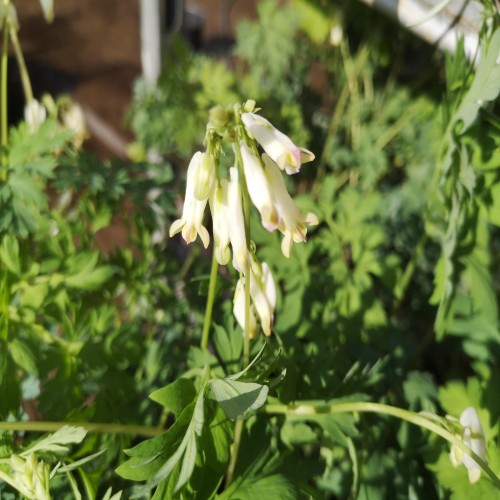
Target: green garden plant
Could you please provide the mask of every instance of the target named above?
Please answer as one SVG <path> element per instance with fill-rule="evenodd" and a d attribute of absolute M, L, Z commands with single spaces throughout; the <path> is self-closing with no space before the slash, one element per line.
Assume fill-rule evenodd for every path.
<path fill-rule="evenodd" d="M 360 5 L 297 0 L 285 6 L 269 0 L 259 3 L 259 21 L 239 24 L 235 51 L 241 64 L 233 66 L 191 53 L 180 40 L 166 57 L 164 72 L 155 88 L 138 81 L 129 117 L 138 139 L 131 149 L 137 162 L 102 162 L 80 149 L 85 133 L 79 110 L 66 98 L 34 98 L 19 42 L 13 1 L 0 2 L 3 44 L 1 64 L 0 301 L 0 492 L 1 498 L 216 498 L 220 499 L 281 498 L 497 498 L 500 486 L 498 371 L 498 233 L 500 44 L 499 18 L 494 3 L 485 1 L 480 53 L 469 64 L 461 47 L 444 61 L 435 55 L 432 68 L 419 79 L 409 78 L 417 51 L 429 50 L 401 30 L 393 47 L 394 27 Z M 7 123 L 7 48 L 10 43 L 18 60 L 26 100 L 25 121 L 9 127 Z M 120 225 L 126 237 L 122 245 L 105 249 L 98 243 L 111 225 Z M 323 86 L 310 79 L 310 61 L 315 61 Z M 157 165 L 142 161 L 150 148 L 162 159 Z M 183 159 L 188 159 L 184 198 L 181 187 Z M 436 67 L 445 67 L 445 79 L 435 80 Z M 52 14 L 51 2 L 41 2 L 48 19 Z"/>

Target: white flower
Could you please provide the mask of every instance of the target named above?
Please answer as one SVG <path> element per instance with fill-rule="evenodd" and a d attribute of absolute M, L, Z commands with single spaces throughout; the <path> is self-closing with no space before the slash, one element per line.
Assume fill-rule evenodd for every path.
<path fill-rule="evenodd" d="M 46 117 L 46 110 L 44 106 L 35 99 L 33 99 L 25 105 L 24 112 L 24 116 L 27 123 L 31 132 L 31 133 L 35 133 L 39 128 L 41 124 L 45 121 Z"/>
<path fill-rule="evenodd" d="M 212 156 L 207 153 L 201 153 L 200 163 L 197 176 L 197 181 L 195 185 L 195 198 L 202 201 L 208 198 L 213 186 L 215 178 L 215 164 Z"/>
<path fill-rule="evenodd" d="M 291 247 L 293 242 L 297 243 L 306 241 L 307 229 L 308 226 L 318 224 L 318 220 L 315 214 L 311 213 L 303 214 L 290 196 L 288 192 L 281 172 L 274 162 L 264 153 L 263 158 L 266 169 L 266 174 L 270 184 L 276 208 L 280 218 L 278 228 L 284 235 L 281 247 L 283 255 L 288 258 L 290 254 Z"/>
<path fill-rule="evenodd" d="M 464 428 L 464 432 L 462 438 L 465 445 L 466 445 L 481 458 L 486 462 L 486 454 L 485 437 L 477 412 L 474 407 L 469 407 L 462 412 L 460 419 L 460 423 Z M 474 459 L 455 445 L 453 445 L 450 452 L 450 459 L 453 465 L 456 466 L 463 464 L 468 470 L 469 482 L 474 483 L 479 480 L 481 472 L 481 468 Z"/>
<path fill-rule="evenodd" d="M 281 170 L 285 170 L 289 174 L 296 174 L 300 169 L 301 164 L 311 161 L 315 158 L 314 154 L 306 149 L 300 148 L 293 143 L 290 138 L 278 130 L 267 120 L 261 116 L 254 113 L 242 113 L 242 120 L 249 134 L 258 142 L 273 161 L 279 166 Z"/>
<path fill-rule="evenodd" d="M 233 253 L 233 265 L 238 272 L 243 272 L 247 269 L 248 255 L 244 220 L 238 171 L 235 167 L 230 167 L 230 180 L 228 186 L 228 211 L 229 235 Z"/>
<path fill-rule="evenodd" d="M 255 337 L 257 328 L 256 315 L 258 316 L 263 331 L 266 336 L 270 336 L 273 322 L 274 312 L 276 304 L 276 290 L 274 281 L 268 265 L 263 262 L 261 266 L 253 259 L 250 272 L 250 295 L 251 299 L 250 312 L 250 321 L 249 334 L 251 338 Z M 245 294 L 244 289 L 246 276 L 239 279 L 236 287 L 233 306 L 233 311 L 238 323 L 243 330 L 245 329 Z"/>
<path fill-rule="evenodd" d="M 62 119 L 65 126 L 75 132 L 75 136 L 73 138 L 73 142 L 76 147 L 80 147 L 83 143 L 87 136 L 87 131 L 85 118 L 81 106 L 76 103 L 71 102 L 69 108 L 64 111 L 62 115 Z"/>
<path fill-rule="evenodd" d="M 171 237 L 182 230 L 182 236 L 187 243 L 193 242 L 199 234 L 205 248 L 209 246 L 210 237 L 206 228 L 202 225 L 203 217 L 207 199 L 201 200 L 196 199 L 195 194 L 196 185 L 199 181 L 199 172 L 202 153 L 198 151 L 193 157 L 188 167 L 187 175 L 186 190 L 182 217 L 174 222 L 171 226 L 169 233 Z"/>
<path fill-rule="evenodd" d="M 53 1 L 54 0 L 40 0 L 40 2 L 45 18 L 47 22 L 52 22 L 54 16 Z"/>
<path fill-rule="evenodd" d="M 233 312 L 237 321 L 241 328 L 245 331 L 245 290 L 244 292 L 245 282 L 243 277 L 238 280 L 236 287 L 233 303 Z M 249 334 L 250 338 L 255 338 L 257 329 L 257 324 L 255 316 L 254 308 L 252 305 L 250 308 L 249 322 L 250 322 L 249 330 Z"/>
<path fill-rule="evenodd" d="M 261 326 L 266 336 L 270 336 L 274 315 L 274 311 L 276 304 L 276 290 L 274 281 L 270 269 L 266 263 L 262 263 L 261 270 L 256 262 L 253 261 L 250 276 L 250 294 L 261 324 Z"/>
<path fill-rule="evenodd" d="M 240 146 L 246 183 L 249 195 L 253 203 L 258 210 L 261 216 L 263 226 L 270 231 L 274 230 L 278 224 L 278 215 L 274 206 L 272 195 L 270 189 L 269 182 L 265 174 L 259 158 L 251 150 L 244 141 L 240 141 Z"/>
<path fill-rule="evenodd" d="M 220 265 L 226 265 L 229 261 L 231 257 L 231 252 L 229 248 L 230 239 L 229 235 L 228 208 L 228 180 L 222 179 L 218 185 L 213 189 L 210 195 L 209 200 L 213 223 L 213 233 L 215 258 Z"/>

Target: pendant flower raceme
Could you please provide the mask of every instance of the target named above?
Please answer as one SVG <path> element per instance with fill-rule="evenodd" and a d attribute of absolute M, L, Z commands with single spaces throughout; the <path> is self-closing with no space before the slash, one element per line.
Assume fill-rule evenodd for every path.
<path fill-rule="evenodd" d="M 247 131 L 262 147 L 272 160 L 279 166 L 281 170 L 285 170 L 289 174 L 296 174 L 300 169 L 301 164 L 314 160 L 315 155 L 307 149 L 298 147 L 292 142 L 290 138 L 274 127 L 268 120 L 257 114 L 253 113 L 243 113 L 241 117 Z"/>
<path fill-rule="evenodd" d="M 196 198 L 195 193 L 197 186 L 200 182 L 200 172 L 202 156 L 202 152 L 197 152 L 193 157 L 188 167 L 187 176 L 185 197 L 182 217 L 178 220 L 174 221 L 169 231 L 170 237 L 182 231 L 182 236 L 187 243 L 193 242 L 199 234 L 205 248 L 209 246 L 210 237 L 208 231 L 203 225 L 203 218 L 205 207 L 207 202 L 207 198 L 200 200 Z"/>
<path fill-rule="evenodd" d="M 474 407 L 469 407 L 462 412 L 460 419 L 460 423 L 464 429 L 463 435 L 461 437 L 464 443 L 481 458 L 486 462 L 486 446 L 484 433 L 477 412 Z M 474 483 L 479 480 L 481 472 L 481 468 L 477 462 L 470 456 L 455 445 L 453 445 L 450 452 L 450 459 L 453 465 L 456 467 L 462 464 L 467 468 L 470 483 Z"/>
<path fill-rule="evenodd" d="M 276 287 L 270 270 L 266 263 L 260 264 L 257 260 L 253 243 L 249 239 L 249 199 L 258 210 L 263 225 L 268 231 L 279 230 L 284 236 L 281 247 L 284 255 L 289 258 L 292 243 L 305 241 L 308 227 L 319 222 L 313 213 L 303 214 L 287 192 L 282 170 L 290 174 L 298 172 L 302 163 L 314 160 L 314 155 L 306 149 L 297 147 L 289 138 L 274 127 L 263 117 L 254 113 L 255 101 L 248 101 L 242 106 L 237 104 L 232 111 L 218 107 L 211 113 L 205 138 L 206 152 L 194 154 L 188 168 L 185 198 L 182 217 L 174 222 L 170 229 L 170 237 L 181 231 L 186 243 L 191 243 L 199 235 L 205 247 L 209 244 L 210 236 L 203 224 L 204 211 L 208 200 L 212 218 L 214 247 L 213 256 L 220 265 L 225 265 L 232 259 L 233 267 L 240 273 L 235 292 L 233 310 L 238 323 L 253 338 L 260 327 L 266 336 L 271 334 L 276 303 Z M 223 142 L 229 140 L 235 155 L 236 165 L 226 169 L 221 159 L 224 153 Z M 261 156 L 258 150 L 259 144 L 266 153 Z M 250 309 L 245 311 L 249 299 Z M 245 326 L 246 316 L 249 324 Z"/>

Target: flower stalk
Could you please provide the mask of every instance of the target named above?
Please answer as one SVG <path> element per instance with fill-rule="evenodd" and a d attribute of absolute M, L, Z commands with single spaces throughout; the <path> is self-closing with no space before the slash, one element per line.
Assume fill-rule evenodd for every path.
<path fill-rule="evenodd" d="M 271 415 L 292 415 L 303 416 L 323 414 L 358 413 L 369 412 L 389 415 L 426 429 L 440 436 L 467 455 L 482 468 L 499 490 L 500 488 L 500 479 L 488 465 L 485 460 L 477 454 L 453 433 L 439 425 L 434 421 L 420 414 L 388 405 L 378 403 L 366 402 L 319 403 L 310 401 L 297 401 L 294 405 L 276 404 L 267 404 L 260 409 L 260 412 Z"/>

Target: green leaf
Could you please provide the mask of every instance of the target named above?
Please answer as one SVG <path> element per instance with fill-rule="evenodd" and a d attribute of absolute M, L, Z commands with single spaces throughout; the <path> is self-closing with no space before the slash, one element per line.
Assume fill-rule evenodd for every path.
<path fill-rule="evenodd" d="M 461 102 L 454 117 L 454 121 L 462 121 L 462 125 L 461 133 L 468 129 L 476 117 L 479 109 L 483 102 L 495 100 L 500 91 L 500 62 L 497 57 L 500 53 L 500 31 L 498 28 L 488 43 L 483 43 L 481 47 L 481 55 L 475 76 L 471 86 Z"/>
<path fill-rule="evenodd" d="M 313 2 L 306 0 L 294 0 L 293 3 L 300 15 L 300 28 L 317 44 L 321 44 L 329 36 L 332 25 L 332 14 L 327 5 L 319 5 Z"/>
<path fill-rule="evenodd" d="M 66 425 L 55 432 L 37 441 L 21 453 L 22 457 L 32 453 L 39 452 L 67 453 L 70 449 L 65 445 L 69 444 L 80 443 L 85 438 L 87 431 L 82 427 Z"/>
<path fill-rule="evenodd" d="M 93 460 L 107 451 L 108 450 L 104 449 L 93 454 L 71 463 L 67 465 L 62 466 L 57 469 L 57 474 L 65 473 L 76 469 L 89 462 Z"/>
<path fill-rule="evenodd" d="M 196 397 L 196 390 L 192 380 L 184 378 L 179 378 L 172 383 L 164 387 L 153 392 L 149 397 L 154 401 L 160 404 L 172 412 L 177 419 L 180 414 L 189 404 L 193 402 Z"/>
<path fill-rule="evenodd" d="M 282 474 L 276 474 L 259 478 L 249 477 L 241 479 L 237 477 L 232 486 L 217 498 L 220 500 L 246 500 L 265 499 L 294 500 L 299 498 L 294 486 Z"/>
<path fill-rule="evenodd" d="M 116 470 L 118 474 L 126 479 L 138 481 L 148 480 L 154 477 L 155 475 L 165 462 L 167 457 L 174 454 L 177 446 L 179 445 L 188 428 L 194 412 L 195 403 L 192 403 L 181 413 L 179 417 L 169 429 L 163 434 L 154 438 L 144 441 L 138 445 L 131 449 L 125 450 L 125 453 L 131 457 L 128 461 L 120 465 Z"/>
<path fill-rule="evenodd" d="M 242 419 L 247 417 L 256 410 L 265 404 L 269 389 L 267 386 L 254 383 L 241 382 L 227 379 L 213 379 L 209 381 L 209 386 L 212 393 L 213 397 L 219 404 L 229 418 L 234 419 Z"/>
<path fill-rule="evenodd" d="M 79 289 L 91 290 L 99 287 L 107 281 L 115 272 L 113 266 L 104 266 L 96 267 L 98 256 L 97 252 L 90 254 L 81 254 L 74 260 L 73 264 L 77 267 L 81 267 L 76 273 L 65 278 L 65 282 L 67 286 Z"/>
<path fill-rule="evenodd" d="M 8 351 L 4 346 L 0 344 L 0 418 L 6 419 L 10 412 L 16 416 L 20 408 L 21 400 L 21 391 L 20 380 L 16 373 L 16 366 L 11 357 Z"/>
<path fill-rule="evenodd" d="M 38 368 L 36 356 L 31 349 L 23 340 L 18 338 L 14 338 L 13 340 L 8 343 L 8 349 L 13 359 L 18 366 L 28 373 L 36 375 L 38 374 Z"/>
<path fill-rule="evenodd" d="M 3 239 L 0 248 L 0 260 L 7 268 L 12 273 L 17 276 L 21 274 L 21 267 L 19 255 L 19 244 L 16 238 L 12 236 L 6 235 Z"/>

